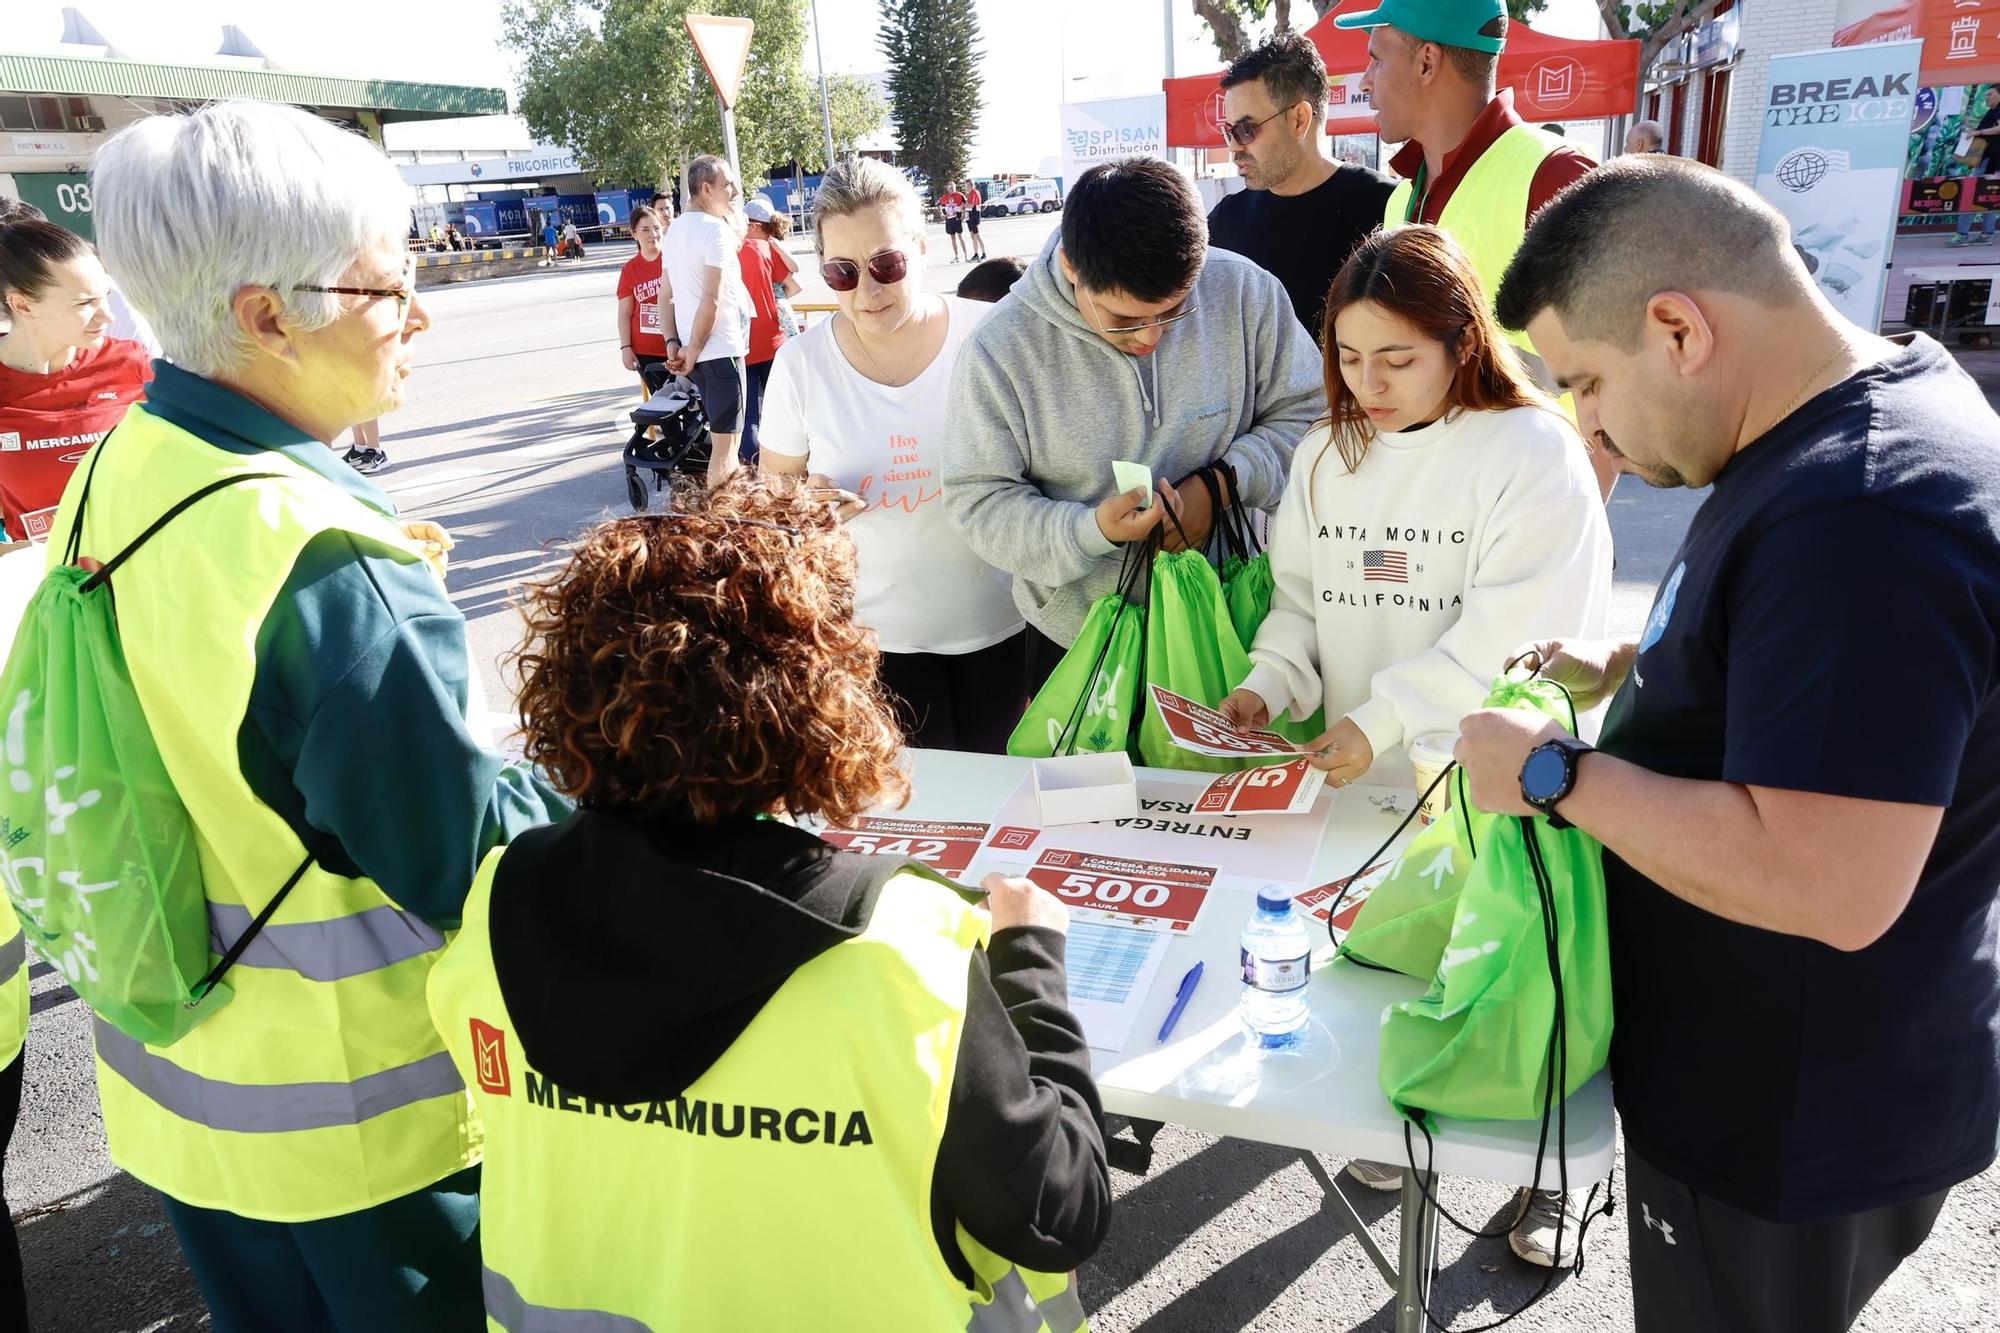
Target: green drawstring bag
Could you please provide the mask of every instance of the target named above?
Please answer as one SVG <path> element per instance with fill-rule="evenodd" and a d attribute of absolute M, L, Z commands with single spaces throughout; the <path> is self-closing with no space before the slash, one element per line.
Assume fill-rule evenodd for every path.
<path fill-rule="evenodd" d="M 1220 581 L 1230 624 L 1246 656 L 1270 610 L 1276 586 L 1268 554 L 1263 550 L 1247 512 L 1243 509 L 1232 472 L 1224 467 L 1200 474 L 1208 485 L 1217 516 L 1212 554 L 1219 554 Z M 1318 708 L 1303 722 L 1293 721 L 1288 710 L 1268 722 L 1266 728 L 1302 746 L 1316 740 L 1327 731 L 1323 708 Z M 1227 487 L 1228 503 L 1223 503 L 1223 487 Z"/>
<path fill-rule="evenodd" d="M 46 574 L 24 616 L 0 679 L 6 780 L 0 783 L 0 874 L 28 944 L 54 967 L 97 1015 L 128 1036 L 151 1045 L 169 1045 L 226 1006 L 233 993 L 221 978 L 311 863 L 311 855 L 219 962 L 211 966 L 211 929 L 194 829 L 153 738 L 123 654 L 109 580 L 143 543 L 189 506 L 222 487 L 279 474 L 263 473 L 220 481 L 181 501 L 96 573 L 78 566 L 82 519 L 95 452 L 70 532 L 65 562 Z"/>
<path fill-rule="evenodd" d="M 1613 1014 L 1600 844 L 1579 829 L 1552 829 L 1547 819 L 1491 815 L 1471 808 L 1460 777 L 1453 820 L 1434 825 L 1414 842 L 1390 880 L 1422 873 L 1439 848 L 1462 844 L 1472 861 L 1454 886 L 1441 882 L 1435 895 L 1451 901 L 1450 928 L 1438 939 L 1440 904 L 1396 893 L 1357 923 L 1341 952 L 1355 962 L 1388 967 L 1430 982 L 1425 996 L 1391 1006 L 1386 1012 L 1378 1073 L 1383 1090 L 1399 1111 L 1419 1122 L 1432 1113 L 1463 1119 L 1532 1119 L 1549 1115 L 1555 1088 L 1566 1098 L 1603 1067 L 1608 1054 Z M 1500 678 L 1485 706 L 1532 709 L 1557 717 L 1574 732 L 1575 719 L 1565 692 L 1547 681 Z M 1400 934 L 1391 929 L 1399 902 L 1416 921 Z M 1364 906 L 1363 918 L 1377 905 L 1378 888 Z M 1456 833 L 1430 836 L 1446 826 Z"/>
<path fill-rule="evenodd" d="M 1221 565 L 1220 578 L 1232 628 L 1246 650 L 1254 644 L 1256 632 L 1268 614 L 1274 592 L 1274 580 L 1267 555 L 1260 553 L 1252 557 L 1235 554 L 1228 555 Z"/>
<path fill-rule="evenodd" d="M 1232 627 L 1217 575 L 1207 556 L 1197 549 L 1160 553 L 1154 557 L 1145 638 L 1144 680 L 1213 708 L 1250 672 L 1249 660 Z M 1156 709 L 1147 704 L 1142 713 L 1135 756 L 1138 763 L 1164 768 L 1219 772 L 1233 771 L 1263 762 L 1204 755 L 1175 745 Z"/>
<path fill-rule="evenodd" d="M 1041 758 L 1080 753 L 1102 753 L 1126 750 L 1131 742 L 1144 664 L 1147 606 L 1134 594 L 1145 569 L 1145 560 L 1128 547 L 1117 588 L 1091 605 L 1081 632 L 1031 703 L 1007 742 L 1007 753 L 1019 757 Z"/>
<path fill-rule="evenodd" d="M 1446 780 L 1454 784 L 1453 803 L 1447 817 L 1418 832 L 1386 875 L 1363 902 L 1341 952 L 1357 961 L 1420 978 L 1433 977 L 1452 932 L 1459 898 L 1474 861 L 1469 839 L 1462 771 L 1454 767 Z"/>

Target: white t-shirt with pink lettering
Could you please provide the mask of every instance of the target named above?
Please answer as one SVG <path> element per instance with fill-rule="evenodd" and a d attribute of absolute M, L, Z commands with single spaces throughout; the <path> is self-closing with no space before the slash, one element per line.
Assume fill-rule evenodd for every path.
<path fill-rule="evenodd" d="M 857 619 L 876 631 L 884 652 L 959 655 L 989 647 L 1017 633 L 1025 622 L 1012 601 L 1010 579 L 977 558 L 947 521 L 942 495 L 942 457 L 948 425 L 947 401 L 953 368 L 964 342 L 992 306 L 947 295 L 948 329 L 940 354 L 914 381 L 898 388 L 880 385 L 854 369 L 834 338 L 835 319 L 822 320 L 778 349 L 766 390 L 759 433 L 760 449 L 769 454 L 808 458 L 809 470 L 860 496 L 869 507 L 847 524 L 859 554 Z"/>

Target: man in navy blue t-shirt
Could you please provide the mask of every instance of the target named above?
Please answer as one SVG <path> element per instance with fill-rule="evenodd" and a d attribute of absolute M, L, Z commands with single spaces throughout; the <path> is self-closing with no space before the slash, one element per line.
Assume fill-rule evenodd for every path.
<path fill-rule="evenodd" d="M 1785 219 L 1746 188 L 1683 158 L 1622 157 L 1570 188 L 1537 217 L 1498 295 L 1502 322 L 1527 331 L 1575 399 L 1586 436 L 1651 485 L 1715 488 L 1694 519 L 1636 643 L 1540 645 L 1547 672 L 1590 701 L 1616 691 L 1597 751 L 1509 711 L 1467 717 L 1458 753 L 1482 809 L 1566 818 L 1604 843 L 1616 1022 L 1611 1071 L 1626 1138 L 1633 1289 L 1640 1332 L 1846 1330 L 1881 1283 L 1926 1238 L 1950 1188 L 1991 1165 L 2000 1128 L 2000 967 L 1995 955 L 2000 855 L 2000 424 L 1971 380 L 1929 339 L 1883 340 L 1843 321 L 1792 251 Z"/>

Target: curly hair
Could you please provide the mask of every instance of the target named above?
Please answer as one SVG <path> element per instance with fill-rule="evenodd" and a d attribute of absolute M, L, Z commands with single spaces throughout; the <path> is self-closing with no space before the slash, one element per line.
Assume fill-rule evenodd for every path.
<path fill-rule="evenodd" d="M 513 657 L 522 677 L 520 702 L 527 756 L 583 807 L 636 815 L 683 814 L 702 824 L 777 810 L 841 822 L 909 795 L 898 758 L 903 739 L 878 676 L 879 652 L 873 633 L 854 622 L 856 555 L 829 507 L 767 480 L 739 478 L 712 492 L 687 482 L 673 490 L 670 511 L 605 521 L 583 537 L 562 572 L 524 592 L 528 639 Z"/>

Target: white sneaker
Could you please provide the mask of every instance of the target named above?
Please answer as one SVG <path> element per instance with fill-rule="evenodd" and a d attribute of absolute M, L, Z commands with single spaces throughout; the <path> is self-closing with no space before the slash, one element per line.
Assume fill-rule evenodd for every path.
<path fill-rule="evenodd" d="M 1404 1168 L 1359 1159 L 1348 1162 L 1344 1173 L 1351 1179 L 1369 1189 L 1381 1192 L 1400 1191 L 1404 1178 Z"/>
<path fill-rule="evenodd" d="M 1523 1188 L 1517 1192 L 1513 1206 L 1524 1210 L 1509 1234 L 1509 1244 L 1514 1254 L 1523 1261 L 1541 1267 L 1574 1267 L 1580 1246 L 1581 1220 L 1576 1210 L 1576 1196 L 1566 1196 L 1559 1190 L 1533 1191 Z M 1557 1255 L 1559 1222 L 1561 1254 Z"/>
<path fill-rule="evenodd" d="M 1956 233 L 1946 241 L 1949 246 L 1955 248 L 1971 244 L 1971 236 L 1967 233 Z"/>

